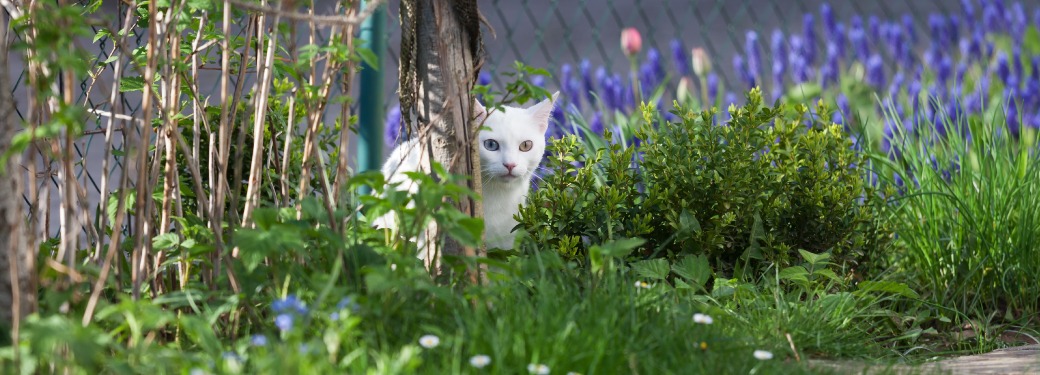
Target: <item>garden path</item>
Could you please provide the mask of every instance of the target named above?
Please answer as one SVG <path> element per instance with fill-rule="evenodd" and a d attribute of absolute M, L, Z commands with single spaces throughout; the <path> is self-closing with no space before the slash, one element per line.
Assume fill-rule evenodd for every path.
<path fill-rule="evenodd" d="M 824 369 L 835 369 L 837 373 L 848 374 L 856 373 L 883 374 L 887 373 L 906 374 L 949 374 L 953 375 L 970 374 L 989 374 L 1012 375 L 1040 374 L 1040 345 L 1029 345 L 1000 349 L 984 354 L 958 357 L 916 366 L 896 365 L 889 368 L 877 366 L 867 370 L 867 364 L 860 362 L 820 360 L 810 360 L 810 367 Z"/>

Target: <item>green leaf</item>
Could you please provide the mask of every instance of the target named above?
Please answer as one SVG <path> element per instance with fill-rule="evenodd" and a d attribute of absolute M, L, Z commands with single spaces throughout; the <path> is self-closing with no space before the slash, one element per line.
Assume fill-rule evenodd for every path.
<path fill-rule="evenodd" d="M 679 218 L 680 230 L 685 231 L 689 233 L 700 233 L 702 229 L 699 222 L 696 218 L 691 212 L 684 208 L 681 213 Z"/>
<path fill-rule="evenodd" d="M 361 47 L 356 47 L 355 50 L 357 54 L 367 66 L 373 69 L 378 70 L 380 66 L 378 58 L 374 52 L 367 48 Z"/>
<path fill-rule="evenodd" d="M 180 244 L 179 237 L 176 233 L 166 233 L 157 236 L 153 238 L 153 247 L 157 249 L 166 249 Z"/>
<path fill-rule="evenodd" d="M 610 241 L 600 246 L 602 255 L 609 257 L 622 258 L 626 256 L 635 249 L 644 244 L 646 240 L 639 238 L 626 238 L 621 240 Z"/>
<path fill-rule="evenodd" d="M 822 268 L 824 269 L 820 269 L 814 270 L 813 275 L 822 275 L 834 281 L 839 283 L 841 282 L 841 278 L 836 275 L 834 271 L 831 270 L 826 268 Z"/>
<path fill-rule="evenodd" d="M 794 266 L 783 269 L 779 274 L 779 279 L 793 279 L 800 276 L 804 280 L 806 275 L 810 274 L 804 267 L 798 266 Z"/>
<path fill-rule="evenodd" d="M 221 351 L 221 345 L 214 332 L 212 326 L 205 321 L 191 314 L 185 314 L 180 321 L 180 325 L 189 338 L 196 343 L 207 352 L 212 355 L 218 355 Z"/>
<path fill-rule="evenodd" d="M 270 208 L 262 207 L 263 208 L 258 208 L 252 212 L 254 222 L 256 223 L 258 227 L 264 230 L 269 230 L 273 224 L 278 222 L 278 210 Z"/>
<path fill-rule="evenodd" d="M 805 103 L 818 96 L 822 93 L 822 88 L 820 85 L 813 83 L 804 83 L 792 87 L 787 93 L 787 102 L 796 103 Z"/>
<path fill-rule="evenodd" d="M 694 255 L 687 256 L 679 262 L 671 267 L 674 272 L 680 276 L 702 287 L 705 286 L 711 275 L 711 271 L 708 259 L 704 254 L 693 256 Z"/>
<path fill-rule="evenodd" d="M 651 259 L 633 263 L 631 265 L 632 269 L 638 274 L 643 277 L 658 280 L 664 280 L 670 272 L 667 260 L 659 258 L 657 259 Z"/>
<path fill-rule="evenodd" d="M 761 217 L 757 211 L 754 215 L 754 220 L 749 241 L 749 246 L 741 256 L 740 259 L 748 259 L 749 257 L 755 259 L 763 259 L 760 245 L 757 241 L 765 236 L 765 231 Z"/>
<path fill-rule="evenodd" d="M 95 35 L 93 41 L 93 43 L 97 43 L 100 39 L 111 36 L 111 33 L 105 28 L 101 28 Z"/>
<path fill-rule="evenodd" d="M 120 92 L 124 92 L 143 91 L 144 87 L 144 79 L 140 76 L 135 77 L 123 77 L 120 81 Z M 159 82 L 161 78 L 159 75 L 156 75 L 153 85 Z"/>

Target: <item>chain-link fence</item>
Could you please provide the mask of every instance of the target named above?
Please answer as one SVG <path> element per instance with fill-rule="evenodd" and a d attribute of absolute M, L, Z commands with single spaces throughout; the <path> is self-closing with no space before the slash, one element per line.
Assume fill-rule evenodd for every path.
<path fill-rule="evenodd" d="M 768 54 L 768 36 L 776 28 L 787 34 L 804 33 L 805 14 L 813 14 L 815 32 L 822 36 L 825 28 L 821 10 L 824 0 L 480 0 L 479 7 L 497 36 L 492 37 L 486 28 L 484 38 L 489 58 L 482 70 L 492 74 L 494 84 L 501 88 L 499 73 L 509 71 L 514 60 L 553 72 L 554 76 L 545 83 L 550 91 L 560 88 L 559 73 L 563 64 L 569 64 L 577 72 L 579 63 L 586 59 L 593 68 L 603 66 L 607 71 L 627 74 L 630 65 L 621 50 L 619 39 L 622 28 L 633 27 L 642 33 L 644 51 L 654 47 L 668 64 L 672 64 L 672 44 L 675 39 L 688 56 L 691 48 L 700 47 L 707 52 L 725 88 L 737 87 L 738 78 L 731 62 L 734 55 L 743 51 L 747 30 L 755 30 L 760 35 L 764 52 Z M 927 18 L 931 13 L 959 14 L 963 11 L 959 0 L 830 0 L 829 4 L 837 21 L 848 25 L 852 17 L 859 16 L 865 23 L 872 14 L 883 21 L 903 23 L 908 16 L 917 29 L 916 38 L 928 39 Z M 99 207 L 101 174 L 108 174 L 116 182 L 122 167 L 122 157 L 117 155 L 109 170 L 101 170 L 106 119 L 99 116 L 85 127 L 86 133 L 75 145 L 76 159 L 83 161 L 75 166 L 75 176 L 86 189 L 90 207 Z M 387 14 L 387 50 L 382 65 L 385 93 L 359 93 L 356 85 L 354 93 L 361 100 L 370 95 L 384 95 L 387 109 L 397 104 L 397 73 L 400 36 L 397 1 L 390 1 Z M 76 85 L 75 101 L 99 109 L 109 109 L 107 84 L 111 79 L 111 65 L 94 86 L 89 78 Z M 9 67 L 20 117 L 25 118 L 26 74 L 21 56 L 12 53 Z M 112 51 L 111 41 L 107 37 L 94 41 L 88 36 L 77 45 L 104 61 Z M 113 25 L 123 22 L 127 5 L 122 2 L 105 2 L 97 14 Z M 219 70 L 203 72 L 202 97 L 210 96 L 210 105 L 219 101 Z M 122 113 L 132 114 L 140 109 L 140 95 L 124 92 L 121 97 Z M 37 165 L 40 174 L 57 192 L 57 181 L 54 177 L 54 165 Z M 50 222 L 56 223 L 60 197 L 52 192 Z M 315 3 L 319 12 L 331 12 L 335 5 L 334 0 L 320 0 Z M 304 23 L 299 23 L 297 44 L 307 44 L 309 34 Z M 139 47 L 146 34 L 138 27 L 129 41 Z M 338 104 L 330 103 L 327 114 L 339 114 Z M 1029 0 L 1027 5 L 1032 11 L 1039 1 Z M 116 137 L 114 148 L 122 148 L 121 137 Z M 331 124 L 335 115 L 326 115 L 326 124 Z M 52 223 L 50 233 L 54 235 L 58 226 Z M 669 84 L 673 89 L 678 79 L 673 77 Z M 324 39 L 320 31 L 316 42 L 323 43 Z M 356 137 L 352 141 L 351 150 L 356 150 Z M 240 32 L 241 22 L 232 31 Z"/>

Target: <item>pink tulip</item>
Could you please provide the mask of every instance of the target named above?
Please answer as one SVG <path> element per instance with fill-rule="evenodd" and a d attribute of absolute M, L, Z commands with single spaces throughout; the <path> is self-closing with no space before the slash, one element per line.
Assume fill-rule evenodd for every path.
<path fill-rule="evenodd" d="M 636 55 L 640 52 L 642 43 L 641 37 L 638 31 L 634 28 L 629 27 L 622 30 L 621 37 L 621 47 L 626 56 L 631 57 Z"/>

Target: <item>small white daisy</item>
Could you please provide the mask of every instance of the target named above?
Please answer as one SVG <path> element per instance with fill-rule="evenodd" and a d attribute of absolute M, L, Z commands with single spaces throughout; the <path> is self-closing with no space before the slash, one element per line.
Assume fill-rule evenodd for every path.
<path fill-rule="evenodd" d="M 773 354 L 771 352 L 763 350 L 755 350 L 753 354 L 755 358 L 756 358 L 760 360 L 768 360 L 773 358 Z"/>
<path fill-rule="evenodd" d="M 491 363 L 491 359 L 488 355 L 476 355 L 471 357 L 469 361 L 471 365 L 478 368 L 482 368 Z"/>
<path fill-rule="evenodd" d="M 568 372 L 567 375 L 581 375 L 580 373 L 576 372 Z"/>
<path fill-rule="evenodd" d="M 713 319 L 709 316 L 704 314 L 699 313 L 695 313 L 693 317 L 693 321 L 697 323 L 706 324 L 711 324 L 713 323 Z"/>
<path fill-rule="evenodd" d="M 639 281 L 635 282 L 635 287 L 645 289 L 649 289 L 651 288 L 651 284 L 642 281 Z"/>
<path fill-rule="evenodd" d="M 420 345 L 425 348 L 430 349 L 435 347 L 439 345 L 439 338 L 434 335 L 423 335 L 419 340 Z"/>
<path fill-rule="evenodd" d="M 549 367 L 543 364 L 529 364 L 527 367 L 529 373 L 540 375 L 546 375 L 550 373 Z"/>
<path fill-rule="evenodd" d="M 397 267 L 396 264 L 391 264 L 391 270 L 394 271 L 395 271 Z"/>

